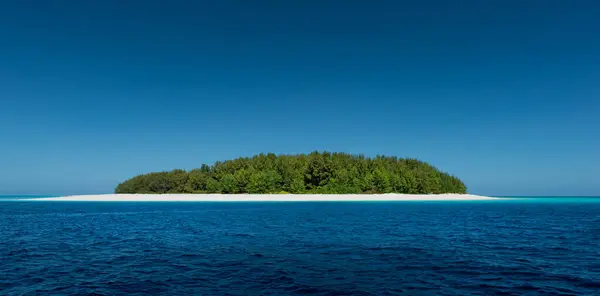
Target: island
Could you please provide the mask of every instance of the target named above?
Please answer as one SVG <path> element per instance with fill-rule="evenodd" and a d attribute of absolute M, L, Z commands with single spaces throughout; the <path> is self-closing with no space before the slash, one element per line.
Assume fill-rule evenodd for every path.
<path fill-rule="evenodd" d="M 218 161 L 211 165 L 204 164 L 199 168 L 188 171 L 179 169 L 161 172 L 155 172 L 139 175 L 118 184 L 115 190 L 115 194 L 295 194 L 299 195 L 316 194 L 383 194 L 390 193 L 414 195 L 437 194 L 467 194 L 467 189 L 464 183 L 456 177 L 440 170 L 425 162 L 415 159 L 384 156 L 368 157 L 360 155 L 316 151 L 308 154 L 282 155 L 266 153 L 224 161 Z"/>
<path fill-rule="evenodd" d="M 460 179 L 425 162 L 414 159 L 383 156 L 369 157 L 354 154 L 322 152 L 316 151 L 308 154 L 280 155 L 269 153 L 223 161 L 218 161 L 211 165 L 202 164 L 199 168 L 188 171 L 180 169 L 160 172 L 153 172 L 132 177 L 116 186 L 114 194 L 82 195 L 26 199 L 30 201 L 79 201 L 102 202 L 292 202 L 331 201 L 335 202 L 374 201 L 482 201 L 499 200 L 499 198 L 467 194 L 467 187 Z"/>

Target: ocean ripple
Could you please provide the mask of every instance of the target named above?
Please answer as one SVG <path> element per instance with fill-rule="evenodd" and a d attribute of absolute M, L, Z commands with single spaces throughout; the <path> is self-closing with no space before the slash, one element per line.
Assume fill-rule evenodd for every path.
<path fill-rule="evenodd" d="M 204 203 L 199 204 L 155 203 L 142 204 L 110 203 L 39 203 L 12 202 L 1 204 L 0 217 L 0 295 L 75 294 L 114 295 L 382 295 L 599 295 L 600 285 L 600 236 L 598 222 L 600 203 L 382 203 L 313 203 L 291 204 Z"/>

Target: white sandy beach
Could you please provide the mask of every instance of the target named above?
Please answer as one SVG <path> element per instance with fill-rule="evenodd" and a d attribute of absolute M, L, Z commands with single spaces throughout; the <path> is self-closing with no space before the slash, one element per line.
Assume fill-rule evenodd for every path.
<path fill-rule="evenodd" d="M 371 195 L 361 194 L 332 194 L 328 195 L 314 194 L 104 194 L 102 195 L 80 195 L 46 198 L 33 198 L 27 200 L 38 201 L 77 201 L 110 202 L 122 201 L 125 202 L 299 202 L 322 201 L 459 201 L 482 200 L 495 200 L 498 198 L 483 196 L 464 194 L 441 194 L 421 195 L 399 194 L 375 194 Z"/>

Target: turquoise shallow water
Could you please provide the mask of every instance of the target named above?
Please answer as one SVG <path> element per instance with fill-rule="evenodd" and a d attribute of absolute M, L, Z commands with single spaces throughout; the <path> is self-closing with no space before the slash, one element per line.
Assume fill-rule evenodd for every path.
<path fill-rule="evenodd" d="M 513 197 L 503 197 L 507 199 L 500 201 L 507 202 L 522 202 L 545 203 L 596 203 L 600 202 L 600 197 L 588 196 L 570 196 L 566 197 L 556 196 L 543 197 L 537 196 L 533 197 L 529 196 L 517 196 Z"/>
<path fill-rule="evenodd" d="M 50 197 L 57 197 L 57 195 L 0 195 L 0 201 L 4 201 L 16 199 L 39 198 Z"/>
<path fill-rule="evenodd" d="M 440 202 L 316 202 L 294 203 L 187 203 L 33 202 L 19 201 L 14 197 L 3 197 L 0 207 L 0 295 L 75 294 L 126 295 L 596 295 L 600 287 L 600 198 L 523 198 L 498 201 Z"/>
<path fill-rule="evenodd" d="M 488 201 L 459 201 L 462 202 L 473 202 L 477 203 L 482 202 L 516 202 L 553 203 L 559 203 L 563 202 L 570 203 L 593 203 L 600 202 L 600 197 L 594 196 L 493 196 L 499 198 L 498 200 Z M 20 201 L 25 199 L 34 198 L 56 197 L 59 195 L 0 195 L 0 201 Z M 443 203 L 446 201 L 434 201 Z"/>

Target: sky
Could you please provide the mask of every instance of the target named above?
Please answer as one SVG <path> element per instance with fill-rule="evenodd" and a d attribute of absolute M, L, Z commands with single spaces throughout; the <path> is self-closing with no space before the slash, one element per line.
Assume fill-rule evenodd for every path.
<path fill-rule="evenodd" d="M 0 6 L 0 194 L 65 194 L 110 193 L 118 183 L 137 174 L 155 171 L 196 168 L 202 164 L 265 152 L 302 153 L 319 150 L 419 158 L 463 179 L 471 193 L 491 195 L 600 195 L 600 1 L 519 0 L 497 1 L 462 0 L 386 1 L 226 1 L 155 1 L 4 0 Z"/>

